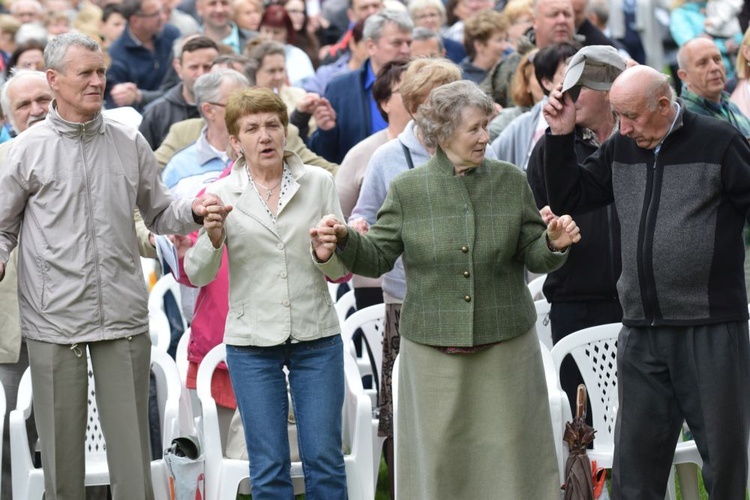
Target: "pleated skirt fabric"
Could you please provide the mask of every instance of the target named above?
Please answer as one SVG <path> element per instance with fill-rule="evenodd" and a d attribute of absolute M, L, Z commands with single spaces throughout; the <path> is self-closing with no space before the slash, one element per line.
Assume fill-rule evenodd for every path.
<path fill-rule="evenodd" d="M 538 338 L 533 327 L 527 334 L 471 354 L 446 354 L 432 347 L 414 343 L 402 336 L 398 394 L 397 497 L 409 500 L 472 499 L 535 500 L 542 499 L 556 500 L 560 498 L 560 486 L 546 386 Z"/>

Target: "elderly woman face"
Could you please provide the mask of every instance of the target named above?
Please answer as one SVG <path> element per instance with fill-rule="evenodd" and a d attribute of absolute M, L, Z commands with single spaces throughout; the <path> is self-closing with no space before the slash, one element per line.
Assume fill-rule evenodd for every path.
<path fill-rule="evenodd" d="M 438 33 L 443 21 L 440 10 L 436 7 L 427 6 L 416 11 L 414 15 L 413 21 L 416 27 L 422 27 L 434 31 Z"/>
<path fill-rule="evenodd" d="M 285 84 L 286 80 L 285 57 L 280 54 L 272 54 L 264 57 L 256 73 L 256 86 L 274 90 L 280 88 Z"/>
<path fill-rule="evenodd" d="M 26 69 L 42 71 L 45 69 L 43 53 L 40 49 L 31 49 L 22 53 L 18 58 L 16 67 L 20 69 Z"/>
<path fill-rule="evenodd" d="M 452 135 L 444 141 L 440 141 L 440 145 L 456 169 L 472 168 L 481 164 L 484 159 L 486 147 L 489 141 L 489 134 L 488 129 L 489 117 L 485 111 L 475 106 L 470 106 L 462 110 L 458 125 Z"/>
<path fill-rule="evenodd" d="M 287 132 L 278 114 L 274 112 L 262 112 L 244 116 L 238 120 L 237 136 L 230 136 L 233 147 L 244 156 L 249 167 L 256 169 L 272 169 L 281 167 L 283 163 L 283 153 L 286 142 Z"/>

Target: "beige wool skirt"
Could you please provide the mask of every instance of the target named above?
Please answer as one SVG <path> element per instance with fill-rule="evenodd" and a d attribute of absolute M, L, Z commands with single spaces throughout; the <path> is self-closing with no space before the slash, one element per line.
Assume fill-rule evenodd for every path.
<path fill-rule="evenodd" d="M 397 497 L 404 500 L 454 500 L 458 499 L 555 500 L 560 498 L 560 485 L 546 387 L 538 338 L 533 328 L 524 335 L 471 354 L 446 354 L 432 347 L 415 343 L 403 337 L 401 343 L 398 395 Z"/>

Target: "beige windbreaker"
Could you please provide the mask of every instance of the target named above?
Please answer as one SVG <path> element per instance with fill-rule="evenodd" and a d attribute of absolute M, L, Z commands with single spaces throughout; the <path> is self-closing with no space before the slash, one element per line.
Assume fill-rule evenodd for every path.
<path fill-rule="evenodd" d="M 198 228 L 192 219 L 191 200 L 173 200 L 160 178 L 158 165 L 146 141 L 137 131 L 98 115 L 86 124 L 68 123 L 59 116 L 53 100 L 46 120 L 20 135 L 14 140 L 0 174 L 0 261 L 7 263 L 11 250 L 19 243 L 18 268 L 18 294 L 22 336 L 39 341 L 66 344 L 121 338 L 148 332 L 147 292 L 139 262 L 138 246 L 134 225 L 134 208 L 139 208 L 147 227 L 157 234 L 185 234 Z"/>
<path fill-rule="evenodd" d="M 244 159 L 238 159 L 228 176 L 218 180 L 207 188 L 207 192 L 216 193 L 224 202 L 234 207 L 225 222 L 226 245 L 229 265 L 229 310 L 225 327 L 224 342 L 228 344 L 266 347 L 281 344 L 290 338 L 300 341 L 309 341 L 340 333 L 340 327 L 325 278 L 338 279 L 349 273 L 336 254 L 327 263 L 315 264 L 311 255 L 310 228 L 316 226 L 323 215 L 332 214 L 343 220 L 333 178 L 322 168 L 304 165 L 294 153 L 285 150 L 285 160 L 295 180 L 289 188 L 290 199 L 278 213 L 274 223 L 253 187 L 249 185 Z M 224 248 L 214 249 L 206 232 L 202 230 L 195 244 L 187 253 L 184 266 L 187 275 L 195 286 L 205 286 L 217 276 Z"/>

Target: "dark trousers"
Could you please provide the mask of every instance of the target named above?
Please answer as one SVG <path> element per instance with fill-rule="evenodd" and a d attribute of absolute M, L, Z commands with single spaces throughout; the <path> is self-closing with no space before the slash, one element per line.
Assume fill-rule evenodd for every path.
<path fill-rule="evenodd" d="M 615 431 L 615 444 L 612 483 L 612 499 L 633 499 L 644 500 L 664 498 L 674 450 L 684 418 L 690 428 L 704 463 L 702 471 L 705 486 L 710 499 L 744 500 L 748 470 L 748 434 L 750 427 L 750 351 L 747 321 L 690 327 L 624 327 L 618 339 L 618 380 L 619 406 Z"/>
<path fill-rule="evenodd" d="M 618 300 L 611 300 L 607 301 L 569 302 L 552 302 L 550 309 L 550 323 L 553 343 L 555 344 L 568 335 L 582 329 L 604 324 L 620 322 L 622 318 L 622 310 Z M 571 408 L 571 413 L 575 416 L 576 402 L 576 392 L 578 385 L 584 382 L 575 362 L 571 356 L 566 356 L 561 365 L 559 374 L 561 386 L 568 396 Z M 589 409 L 586 419 L 587 423 L 591 425 L 591 413 Z"/>

